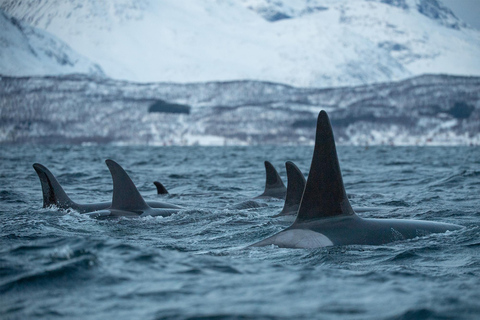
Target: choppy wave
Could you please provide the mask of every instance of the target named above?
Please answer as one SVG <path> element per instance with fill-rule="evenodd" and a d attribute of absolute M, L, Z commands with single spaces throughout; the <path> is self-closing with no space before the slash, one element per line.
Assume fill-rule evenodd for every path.
<path fill-rule="evenodd" d="M 351 246 L 301 250 L 280 249 L 275 247 L 251 248 L 246 246 L 287 227 L 292 220 L 271 218 L 281 210 L 284 202 L 276 200 L 253 200 L 264 188 L 264 160 L 271 160 L 285 180 L 284 162 L 293 158 L 303 172 L 308 174 L 311 152 L 309 147 L 281 147 L 175 148 L 94 146 L 90 147 L 58 147 L 12 146 L 1 149 L 0 224 L 0 312 L 3 319 L 104 318 L 187 319 L 398 319 L 448 318 L 475 319 L 480 315 L 480 226 L 480 176 L 478 166 L 480 148 L 337 148 L 351 205 L 381 209 L 360 214 L 365 217 L 411 218 L 457 223 L 467 227 L 459 231 L 424 236 L 381 246 Z M 76 202 L 94 202 L 110 200 L 112 188 L 111 178 L 103 161 L 111 157 L 125 167 L 147 200 L 160 200 L 186 207 L 172 216 L 96 221 L 74 211 L 59 211 L 55 208 L 42 208 L 40 184 L 31 165 L 38 162 L 48 166 Z M 160 180 L 171 193 L 167 196 L 157 196 L 153 180 Z"/>

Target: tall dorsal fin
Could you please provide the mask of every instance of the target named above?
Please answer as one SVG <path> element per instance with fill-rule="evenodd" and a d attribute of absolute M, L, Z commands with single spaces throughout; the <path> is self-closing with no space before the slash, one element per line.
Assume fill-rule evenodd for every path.
<path fill-rule="evenodd" d="M 331 217 L 343 215 L 353 215 L 355 214 L 350 204 L 345 191 L 342 177 L 337 155 L 336 150 L 333 132 L 327 113 L 322 110 L 319 114 L 317 124 L 315 146 L 310 170 L 306 185 L 298 213 L 295 223 L 314 219 Z"/>
<path fill-rule="evenodd" d="M 287 161 L 285 164 L 286 168 L 288 181 L 287 184 L 287 190 L 284 207 L 281 214 L 285 212 L 293 206 L 297 205 L 298 206 L 300 205 L 306 182 L 305 178 L 303 174 L 293 162 Z"/>
<path fill-rule="evenodd" d="M 157 194 L 168 194 L 168 193 L 167 189 L 163 186 L 163 184 L 157 181 L 155 181 L 153 182 L 157 189 Z"/>
<path fill-rule="evenodd" d="M 113 182 L 113 193 L 111 209 L 114 209 L 128 211 L 136 211 L 143 210 L 149 208 L 140 194 L 138 190 L 128 175 L 122 167 L 113 160 L 109 159 L 105 161 L 109 169 L 112 176 Z"/>
<path fill-rule="evenodd" d="M 282 188 L 286 189 L 286 188 L 281 178 L 278 173 L 274 167 L 269 161 L 265 161 L 266 177 L 265 193 L 266 193 L 271 189 L 275 189 Z"/>
<path fill-rule="evenodd" d="M 54 205 L 60 208 L 68 208 L 75 204 L 68 196 L 55 177 L 46 167 L 36 162 L 33 166 L 40 180 L 42 189 L 43 197 L 43 207 L 45 208 Z"/>

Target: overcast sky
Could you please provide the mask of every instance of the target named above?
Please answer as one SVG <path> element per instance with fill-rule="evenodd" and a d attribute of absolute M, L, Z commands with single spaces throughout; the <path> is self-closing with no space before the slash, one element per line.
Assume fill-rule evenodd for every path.
<path fill-rule="evenodd" d="M 440 0 L 454 12 L 456 16 L 464 21 L 470 25 L 480 30 L 480 0 Z"/>

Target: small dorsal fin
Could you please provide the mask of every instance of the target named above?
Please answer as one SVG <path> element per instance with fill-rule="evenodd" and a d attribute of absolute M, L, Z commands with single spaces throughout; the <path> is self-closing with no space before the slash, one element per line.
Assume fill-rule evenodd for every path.
<path fill-rule="evenodd" d="M 284 207 L 280 215 L 293 207 L 295 205 L 299 206 L 301 201 L 305 186 L 306 182 L 305 178 L 303 174 L 293 162 L 287 161 L 285 164 L 286 168 L 288 181 L 287 182 L 287 190 Z"/>
<path fill-rule="evenodd" d="M 157 189 L 157 194 L 161 194 L 161 195 L 165 194 L 169 194 L 168 193 L 167 189 L 163 186 L 163 184 L 157 181 L 155 181 L 153 182 Z"/>
<path fill-rule="evenodd" d="M 109 169 L 112 176 L 113 182 L 113 193 L 111 209 L 121 210 L 128 211 L 138 211 L 148 209 L 149 207 L 145 202 L 143 198 L 140 194 L 138 190 L 130 178 L 123 168 L 113 160 L 109 159 L 105 161 Z"/>
<path fill-rule="evenodd" d="M 282 180 L 277 171 L 274 167 L 269 161 L 265 161 L 266 178 L 265 193 L 266 193 L 271 189 L 275 189 L 282 188 L 286 189 L 286 188 Z"/>
<path fill-rule="evenodd" d="M 75 203 L 70 199 L 53 174 L 44 166 L 38 163 L 34 163 L 33 167 L 37 174 L 40 180 L 42 189 L 43 197 L 43 207 L 45 208 L 54 205 L 60 208 L 68 208 L 72 207 Z"/>
<path fill-rule="evenodd" d="M 322 110 L 319 114 L 317 124 L 315 146 L 310 170 L 301 203 L 295 223 L 314 219 L 331 217 L 343 215 L 353 215 L 355 214 L 350 204 L 345 191 L 337 155 L 333 132 L 327 113 Z"/>

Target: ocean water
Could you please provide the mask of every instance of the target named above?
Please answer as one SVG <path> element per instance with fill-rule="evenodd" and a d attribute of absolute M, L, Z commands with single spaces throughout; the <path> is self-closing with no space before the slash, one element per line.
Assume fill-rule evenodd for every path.
<path fill-rule="evenodd" d="M 312 249 L 246 248 L 251 244 L 284 229 L 291 221 L 270 217 L 280 212 L 284 202 L 277 200 L 250 200 L 263 192 L 265 178 L 263 160 L 272 161 L 286 182 L 284 162 L 291 159 L 307 175 L 313 147 L 183 147 L 106 146 L 1 146 L 0 158 L 0 319 L 351 319 L 480 319 L 480 147 L 337 147 L 347 192 L 355 207 L 375 207 L 381 210 L 358 214 L 363 217 L 419 219 L 461 224 L 464 229 L 378 246 L 347 246 Z M 42 207 L 40 183 L 32 167 L 35 162 L 43 164 L 52 171 L 72 199 L 78 202 L 111 201 L 112 182 L 104 160 L 109 158 L 114 159 L 125 168 L 145 198 L 181 205 L 186 209 L 169 217 L 124 218 L 99 221 L 77 213 Z M 161 181 L 172 194 L 166 196 L 156 196 L 153 180 Z"/>

